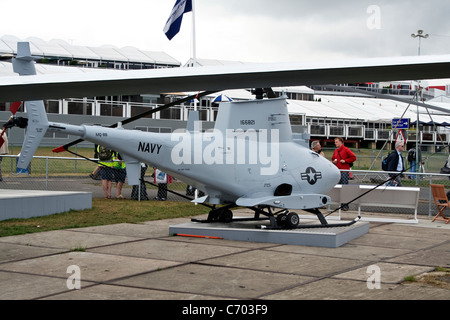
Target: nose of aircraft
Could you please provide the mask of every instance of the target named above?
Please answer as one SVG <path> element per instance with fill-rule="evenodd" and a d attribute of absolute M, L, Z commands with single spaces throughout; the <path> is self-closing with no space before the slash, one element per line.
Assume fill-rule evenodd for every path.
<path fill-rule="evenodd" d="M 330 190 L 338 183 L 341 177 L 340 171 L 334 164 L 329 161 L 325 159 L 320 159 L 323 160 L 323 169 L 322 177 L 324 182 L 326 186 L 328 186 Z"/>

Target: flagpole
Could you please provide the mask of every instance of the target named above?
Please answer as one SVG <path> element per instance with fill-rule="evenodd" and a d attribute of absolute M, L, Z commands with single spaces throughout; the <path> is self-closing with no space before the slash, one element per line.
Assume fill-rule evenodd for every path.
<path fill-rule="evenodd" d="M 192 6 L 192 54 L 193 66 L 195 66 L 197 65 L 196 52 L 196 37 L 195 18 L 195 0 L 192 0 L 191 4 Z"/>

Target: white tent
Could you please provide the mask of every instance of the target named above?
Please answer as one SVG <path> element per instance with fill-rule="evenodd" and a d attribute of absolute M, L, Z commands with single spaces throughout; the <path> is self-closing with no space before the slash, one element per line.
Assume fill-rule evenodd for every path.
<path fill-rule="evenodd" d="M 309 117 L 314 117 L 334 119 L 342 119 L 359 120 L 367 122 L 385 122 L 390 123 L 393 118 L 400 118 L 403 114 L 403 118 L 410 118 L 412 123 L 417 122 L 417 107 L 412 104 L 408 107 L 407 103 L 398 102 L 393 100 L 372 98 L 355 97 L 322 95 L 315 95 L 316 101 L 289 100 L 288 109 L 290 113 L 305 114 Z M 437 124 L 446 125 L 450 123 L 450 103 L 443 103 L 431 102 L 429 104 L 441 107 L 449 110 L 449 114 L 445 114 L 429 109 L 428 111 L 423 107 L 419 107 L 419 121 L 422 123 L 431 123 L 433 122 Z"/>
<path fill-rule="evenodd" d="M 14 54 L 17 50 L 17 42 L 24 41 L 29 42 L 32 55 L 51 58 L 86 60 L 105 60 L 125 63 L 130 62 L 138 62 L 162 65 L 181 66 L 181 63 L 166 53 L 158 51 L 145 51 L 132 47 L 117 48 L 111 45 L 107 45 L 99 47 L 85 46 L 78 46 L 70 44 L 64 40 L 56 39 L 49 41 L 45 41 L 39 38 L 34 37 L 30 37 L 26 39 L 20 39 L 11 35 L 5 35 L 0 38 L 0 56 L 4 54 Z"/>

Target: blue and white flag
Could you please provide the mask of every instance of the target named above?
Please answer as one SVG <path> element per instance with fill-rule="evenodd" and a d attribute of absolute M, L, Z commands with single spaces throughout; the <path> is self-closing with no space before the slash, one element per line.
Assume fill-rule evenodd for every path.
<path fill-rule="evenodd" d="M 184 13 L 192 11 L 192 0 L 177 0 L 175 4 L 163 30 L 169 40 L 170 40 L 179 32 L 182 21 L 183 15 Z"/>

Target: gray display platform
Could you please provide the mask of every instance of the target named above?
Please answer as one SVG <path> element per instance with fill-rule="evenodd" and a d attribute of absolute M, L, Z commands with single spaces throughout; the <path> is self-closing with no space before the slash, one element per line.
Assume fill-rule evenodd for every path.
<path fill-rule="evenodd" d="M 27 218 L 65 212 L 72 210 L 80 210 L 92 208 L 92 192 L 51 191 L 27 190 L 0 189 L 0 220 L 16 218 Z"/>
<path fill-rule="evenodd" d="M 277 230 L 261 229 L 259 226 L 267 223 L 259 221 L 257 222 L 253 221 L 251 222 L 211 223 L 205 223 L 193 222 L 174 225 L 169 227 L 169 231 L 171 235 L 216 237 L 229 240 L 259 242 L 323 247 L 336 248 L 348 242 L 365 234 L 369 231 L 369 222 L 359 221 L 352 225 L 345 227 L 311 228 L 301 228 L 290 230 Z M 301 218 L 300 225 L 317 224 L 317 220 L 306 220 Z M 328 223 L 331 224 L 341 222 L 337 221 Z"/>

